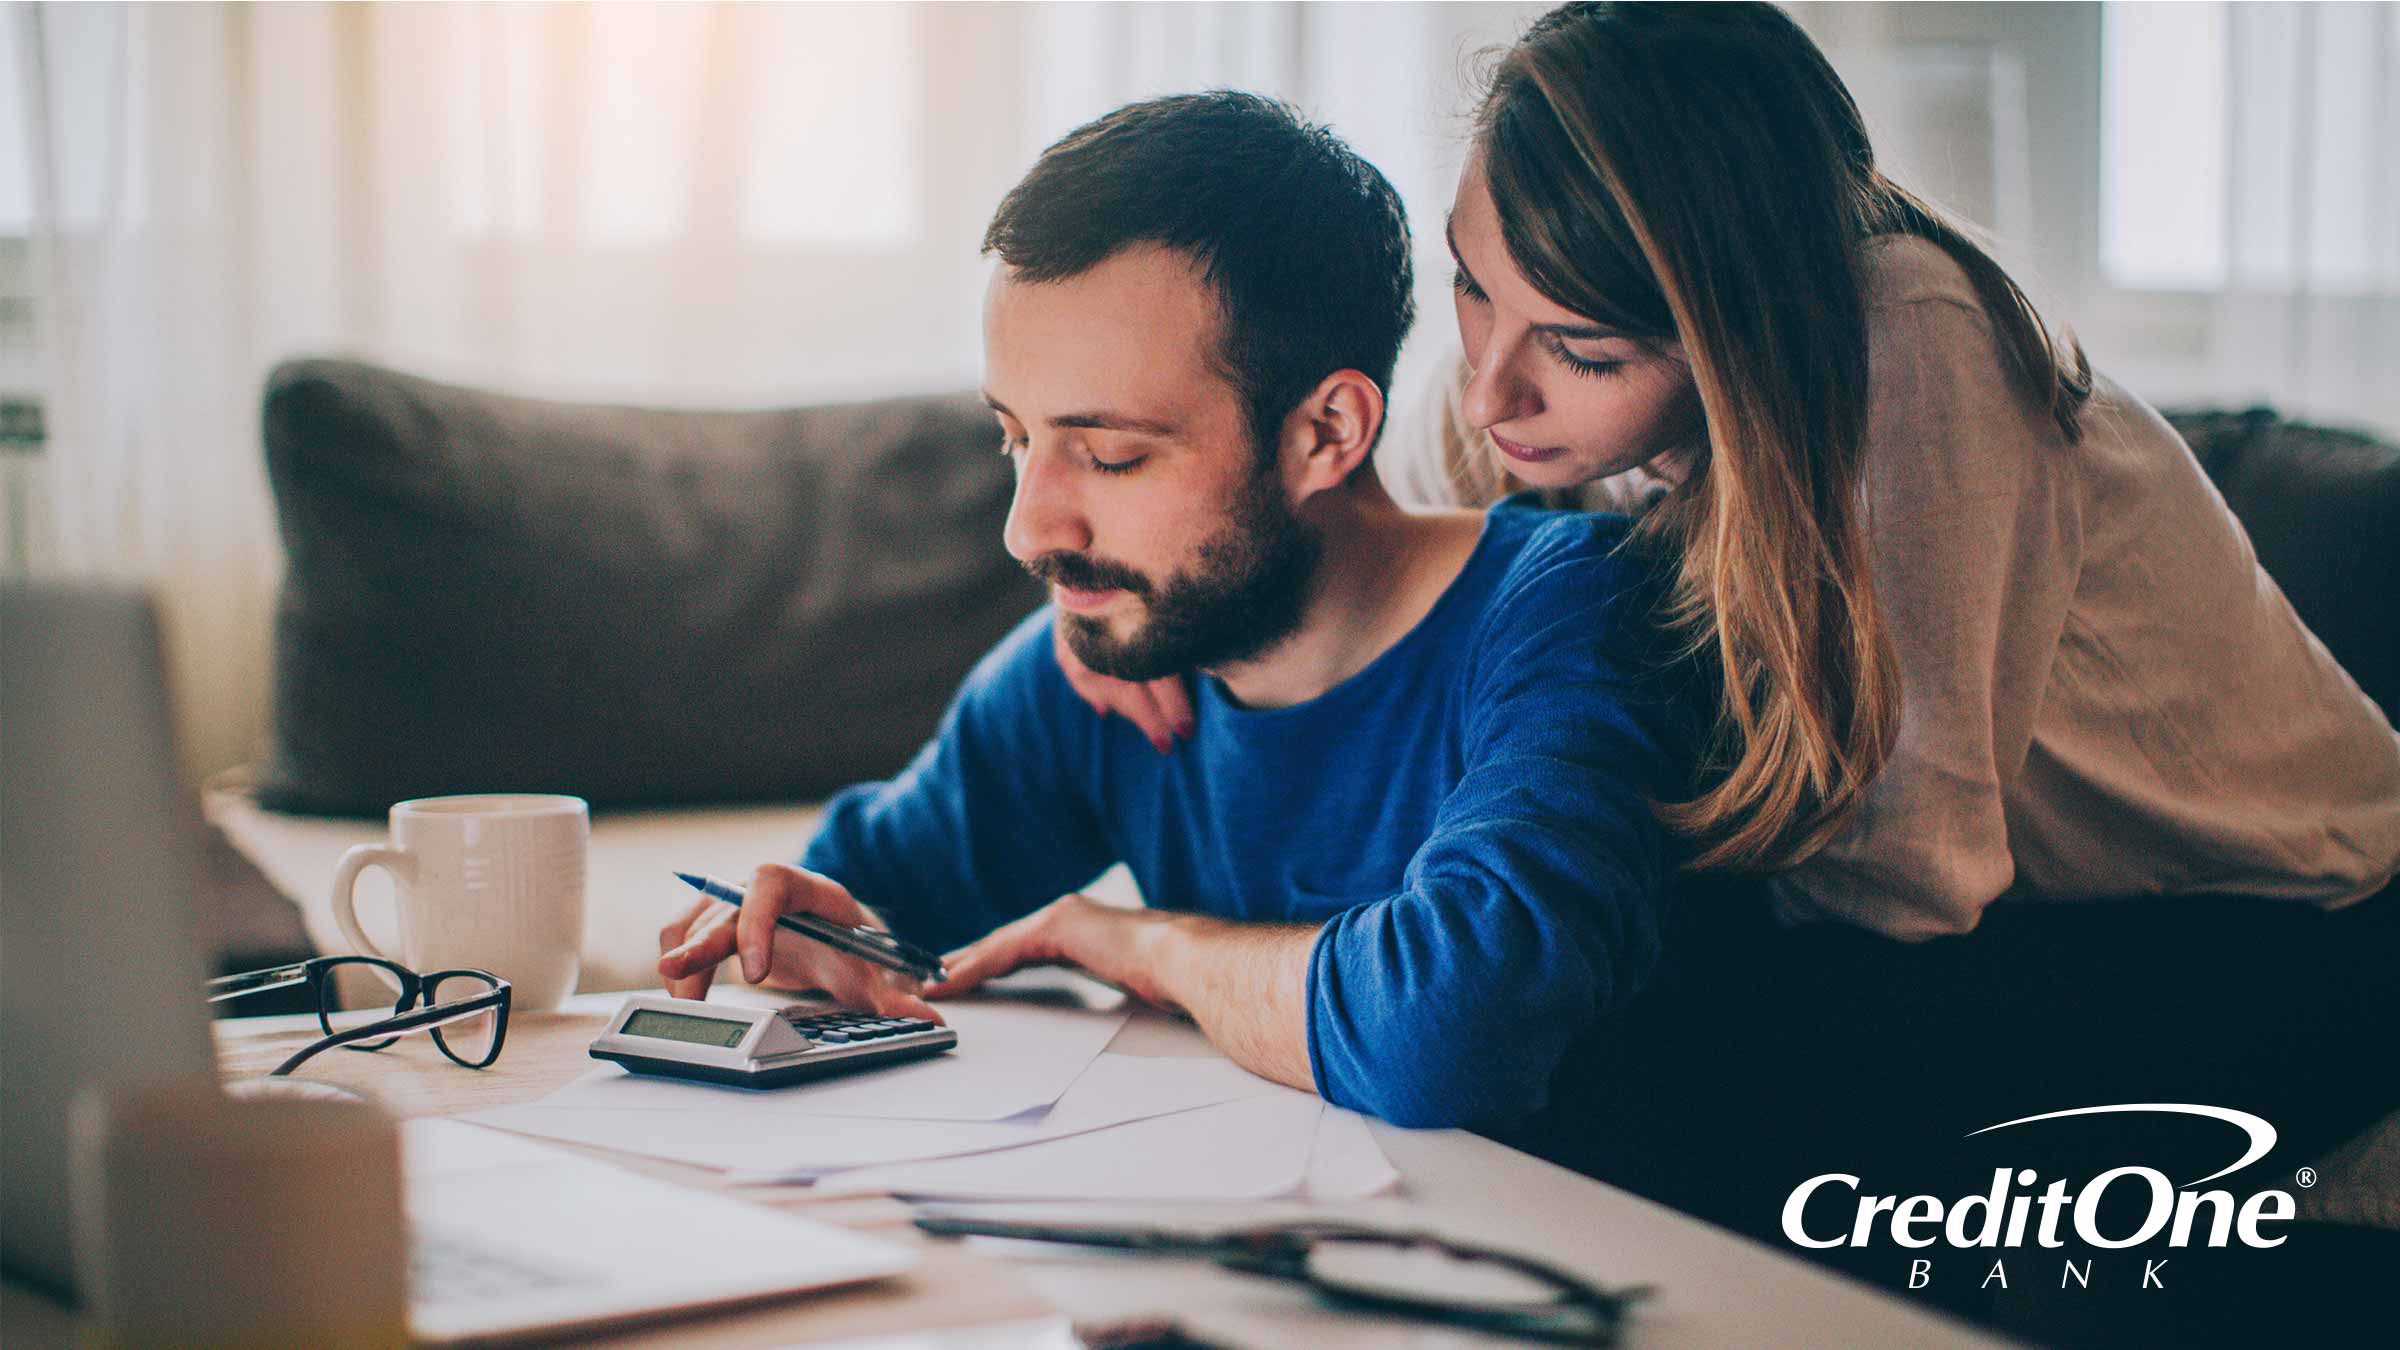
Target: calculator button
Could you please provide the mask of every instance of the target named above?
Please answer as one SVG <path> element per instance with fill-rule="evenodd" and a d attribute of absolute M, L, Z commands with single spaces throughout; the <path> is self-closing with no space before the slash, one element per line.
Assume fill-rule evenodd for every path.
<path fill-rule="evenodd" d="M 822 1030 L 815 1033 L 813 1038 L 821 1042 L 834 1043 L 848 1043 L 854 1038 L 850 1032 L 835 1030 Z"/>

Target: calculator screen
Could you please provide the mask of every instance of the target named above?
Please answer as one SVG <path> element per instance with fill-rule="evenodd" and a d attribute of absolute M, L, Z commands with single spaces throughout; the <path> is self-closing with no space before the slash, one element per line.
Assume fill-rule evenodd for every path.
<path fill-rule="evenodd" d="M 642 1009 L 630 1016 L 622 1029 L 622 1034 L 732 1049 L 738 1045 L 750 1028 L 751 1023 Z"/>

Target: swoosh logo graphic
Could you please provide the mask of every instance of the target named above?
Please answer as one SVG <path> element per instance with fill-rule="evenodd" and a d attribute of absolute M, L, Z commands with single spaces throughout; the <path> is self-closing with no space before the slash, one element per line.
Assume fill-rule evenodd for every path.
<path fill-rule="evenodd" d="M 2185 1188 L 2195 1187 L 2249 1166 L 2271 1150 L 2278 1138 L 2276 1128 L 2259 1116 L 2228 1108 L 2194 1104 L 2158 1103 L 2129 1103 L 2076 1108 L 2029 1116 L 1988 1126 L 1969 1133 L 1969 1137 L 2012 1126 L 2062 1118 L 2115 1113 L 2164 1113 L 2200 1116 L 2230 1123 L 2245 1131 L 2249 1139 L 2249 1149 L 2233 1164 L 2187 1184 Z"/>

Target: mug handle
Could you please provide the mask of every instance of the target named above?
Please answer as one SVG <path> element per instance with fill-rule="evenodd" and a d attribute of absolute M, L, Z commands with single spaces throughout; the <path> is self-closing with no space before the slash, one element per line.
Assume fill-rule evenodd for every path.
<path fill-rule="evenodd" d="M 369 941 L 355 914 L 354 891 L 357 877 L 367 867 L 382 866 L 400 883 L 413 879 L 414 857 L 404 850 L 381 845 L 357 845 L 346 851 L 338 864 L 332 886 L 332 908 L 337 924 L 348 942 L 360 954 L 391 960 Z"/>

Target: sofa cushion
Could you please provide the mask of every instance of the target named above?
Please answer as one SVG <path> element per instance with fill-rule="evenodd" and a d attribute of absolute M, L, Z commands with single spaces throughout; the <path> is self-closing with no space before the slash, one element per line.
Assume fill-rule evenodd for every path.
<path fill-rule="evenodd" d="M 2391 582 L 2400 576 L 2400 449 L 2368 435 L 2285 421 L 2269 408 L 2242 411 L 2180 410 L 2166 412 L 2243 524 L 2265 571 L 2281 588 L 2301 618 L 2388 717 L 2400 722 L 2400 593 Z"/>
<path fill-rule="evenodd" d="M 264 806 L 296 812 L 377 814 L 404 797 L 471 791 L 566 791 L 608 805 L 807 799 L 897 770 L 928 735 L 969 666 L 1041 598 L 999 542 L 1011 486 L 986 409 L 966 395 L 760 412 L 685 412 L 547 402 L 459 388 L 350 361 L 308 359 L 279 366 L 266 388 L 264 442 L 288 564 L 276 621 L 274 743 L 258 789 Z"/>

